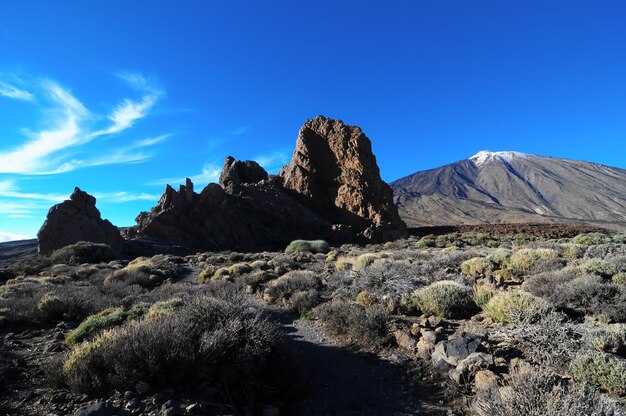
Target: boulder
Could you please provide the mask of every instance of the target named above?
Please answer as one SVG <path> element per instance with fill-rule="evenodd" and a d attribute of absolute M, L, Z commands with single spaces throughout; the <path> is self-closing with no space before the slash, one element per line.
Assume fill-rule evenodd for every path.
<path fill-rule="evenodd" d="M 103 220 L 99 211 L 96 207 L 96 199 L 92 196 L 76 187 L 69 200 L 65 201 L 50 208 L 46 220 L 38 233 L 38 250 L 41 255 L 48 255 L 59 248 L 82 241 L 104 243 L 116 250 L 120 250 L 125 245 L 118 228 L 114 226 L 107 220 Z"/>
<path fill-rule="evenodd" d="M 460 362 L 471 354 L 477 352 L 483 352 L 486 350 L 481 343 L 485 337 L 479 335 L 462 332 L 459 335 L 437 344 L 433 353 L 439 359 L 443 360 L 451 366 L 456 367 Z"/>
<path fill-rule="evenodd" d="M 456 368 L 449 373 L 449 377 L 458 384 L 470 384 L 479 370 L 486 370 L 494 365 L 493 356 L 489 354 L 480 352 L 475 352 L 470 354 L 458 364 Z"/>
<path fill-rule="evenodd" d="M 75 412 L 75 416 L 110 416 L 116 411 L 116 407 L 107 401 L 108 402 L 103 402 L 87 405 L 80 408 Z"/>
<path fill-rule="evenodd" d="M 393 193 L 390 187 L 381 179 L 379 170 L 369 139 L 359 127 L 346 125 L 341 121 L 319 116 L 307 121 L 300 130 L 291 162 L 280 171 L 284 187 L 292 192 L 304 204 L 334 224 L 343 224 L 351 227 L 353 233 L 369 241 L 384 241 L 396 239 L 406 235 L 406 226 L 400 218 L 393 200 Z"/>

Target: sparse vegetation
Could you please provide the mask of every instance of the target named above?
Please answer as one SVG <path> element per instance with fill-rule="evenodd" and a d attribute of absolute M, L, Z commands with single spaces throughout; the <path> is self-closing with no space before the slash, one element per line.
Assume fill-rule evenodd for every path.
<path fill-rule="evenodd" d="M 474 384 L 486 382 L 468 367 L 458 382 L 446 373 L 437 383 L 454 383 L 453 393 L 467 395 L 472 409 L 460 407 L 456 413 L 522 415 L 545 414 L 566 415 L 569 409 L 592 415 L 617 415 L 624 397 L 623 373 L 626 356 L 626 337 L 623 323 L 626 319 L 626 250 L 623 243 L 607 242 L 606 237 L 584 235 L 576 240 L 592 244 L 577 244 L 570 238 L 547 240 L 526 234 L 499 236 L 473 232 L 460 232 L 367 246 L 342 245 L 322 256 L 310 249 L 295 249 L 289 253 L 199 253 L 187 256 L 162 255 L 125 260 L 116 259 L 91 263 L 89 248 L 67 249 L 63 263 L 32 262 L 10 270 L 10 280 L 0 287 L 0 324 L 8 331 L 54 332 L 48 360 L 43 367 L 50 384 L 99 397 L 115 397 L 115 391 L 134 390 L 138 381 L 150 383 L 155 393 L 171 387 L 180 395 L 207 389 L 232 412 L 244 405 L 261 412 L 260 403 L 282 403 L 298 383 L 300 374 L 290 357 L 288 343 L 272 321 L 276 314 L 305 321 L 311 331 L 321 331 L 337 345 L 401 359 L 418 355 L 425 364 L 439 342 L 455 340 L 461 332 L 481 334 L 481 350 L 495 365 L 475 364 L 492 372 L 492 388 Z M 0 378 L 9 377 L 16 358 L 0 362 Z M 271 305 L 271 316 L 265 313 L 263 303 Z"/>
<path fill-rule="evenodd" d="M 477 306 L 472 297 L 471 290 L 456 282 L 450 281 L 441 281 L 432 284 L 426 288 L 420 289 L 413 293 L 413 298 L 416 306 L 422 313 L 431 314 L 448 318 L 465 318 L 470 316 L 477 311 Z"/>
<path fill-rule="evenodd" d="M 298 252 L 315 253 L 328 253 L 330 250 L 330 246 L 326 241 L 320 240 L 295 240 L 290 243 L 285 250 L 285 254 L 293 254 Z"/>

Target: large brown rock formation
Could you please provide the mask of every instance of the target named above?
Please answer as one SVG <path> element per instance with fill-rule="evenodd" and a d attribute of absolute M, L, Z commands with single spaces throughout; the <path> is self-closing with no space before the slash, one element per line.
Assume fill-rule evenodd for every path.
<path fill-rule="evenodd" d="M 40 254 L 47 255 L 60 248 L 81 241 L 104 243 L 115 249 L 122 248 L 124 241 L 120 234 L 119 229 L 111 224 L 108 220 L 103 220 L 99 211 L 96 207 L 96 199 L 77 187 L 69 199 L 50 208 L 46 220 L 38 233 L 38 249 Z"/>
<path fill-rule="evenodd" d="M 292 191 L 301 202 L 332 222 L 350 226 L 354 233 L 375 241 L 395 239 L 405 235 L 406 227 L 400 218 L 393 200 L 393 193 L 390 187 L 381 179 L 379 170 L 369 139 L 359 127 L 347 125 L 341 121 L 319 116 L 307 121 L 300 130 L 291 162 L 280 171 L 284 187 Z"/>

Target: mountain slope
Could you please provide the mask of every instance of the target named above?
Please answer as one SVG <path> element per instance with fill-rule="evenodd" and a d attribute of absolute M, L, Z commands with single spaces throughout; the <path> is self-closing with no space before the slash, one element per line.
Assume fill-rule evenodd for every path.
<path fill-rule="evenodd" d="M 521 222 L 558 222 L 566 220 L 582 221 L 602 224 L 626 223 L 626 170 L 588 162 L 532 155 L 513 151 L 498 152 L 482 151 L 470 158 L 434 169 L 419 172 L 391 183 L 400 214 L 409 226 L 429 225 Z"/>

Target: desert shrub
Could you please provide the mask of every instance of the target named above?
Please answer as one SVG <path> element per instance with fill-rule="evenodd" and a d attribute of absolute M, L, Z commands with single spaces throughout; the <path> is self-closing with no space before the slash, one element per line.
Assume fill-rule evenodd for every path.
<path fill-rule="evenodd" d="M 525 279 L 523 286 L 524 290 L 534 295 L 548 299 L 552 296 L 554 292 L 559 286 L 577 278 L 578 274 L 577 270 L 573 268 L 566 268 L 556 271 L 546 272 L 531 276 Z"/>
<path fill-rule="evenodd" d="M 605 260 L 597 259 L 590 259 L 581 263 L 578 267 L 582 275 L 592 274 L 604 277 L 610 277 L 617 273 L 616 268 Z"/>
<path fill-rule="evenodd" d="M 277 396 L 286 396 L 287 392 L 293 391 L 297 380 L 297 365 L 293 360 L 285 340 L 276 326 L 263 317 L 262 313 L 241 295 L 230 293 L 231 299 L 220 299 L 210 296 L 200 296 L 176 313 L 161 316 L 156 319 L 135 320 L 103 333 L 94 340 L 77 345 L 67 357 L 63 366 L 63 375 L 66 382 L 73 390 L 83 392 L 105 391 L 110 388 L 129 390 L 140 380 L 158 386 L 164 383 L 173 387 L 191 389 L 204 383 L 222 387 L 234 403 L 248 403 L 252 401 L 277 402 Z"/>
<path fill-rule="evenodd" d="M 626 395 L 626 360 L 602 352 L 594 351 L 580 353 L 574 360 L 571 367 L 573 375 L 578 379 L 594 387 L 597 387 L 616 395 Z"/>
<path fill-rule="evenodd" d="M 458 283 L 451 281 L 439 281 L 421 289 L 416 290 L 413 294 L 413 299 L 416 306 L 422 313 L 440 316 L 448 318 L 459 319 L 465 318 L 470 316 L 476 312 L 478 308 L 473 299 L 472 294 L 470 289 Z"/>
<path fill-rule="evenodd" d="M 579 259 L 583 257 L 587 249 L 587 245 L 575 244 L 564 244 L 561 249 L 563 257 L 569 259 L 576 260 L 574 259 Z"/>
<path fill-rule="evenodd" d="M 568 321 L 565 314 L 549 310 L 546 314 L 530 320 L 526 320 L 515 317 L 515 325 L 502 326 L 500 330 L 505 334 L 505 338 L 515 343 L 517 347 L 522 350 L 529 361 L 553 368 L 566 368 L 579 350 L 586 335 L 586 331 L 582 326 Z"/>
<path fill-rule="evenodd" d="M 483 308 L 485 314 L 495 322 L 511 322 L 528 321 L 532 322 L 537 320 L 547 311 L 548 307 L 547 303 L 540 298 L 534 296 L 528 293 L 519 291 L 513 292 L 499 292 L 493 296 Z"/>
<path fill-rule="evenodd" d="M 368 307 L 372 305 L 377 302 L 377 299 L 375 295 L 365 290 L 363 290 L 357 294 L 356 299 L 355 299 L 358 304 L 364 307 Z"/>
<path fill-rule="evenodd" d="M 521 249 L 515 252 L 510 256 L 508 266 L 515 273 L 521 273 L 528 272 L 535 264 L 539 260 L 552 260 L 558 258 L 558 254 L 554 249 L 540 248 L 535 249 Z"/>
<path fill-rule="evenodd" d="M 626 286 L 626 272 L 622 272 L 615 274 L 612 278 L 612 282 L 617 285 L 624 286 Z"/>
<path fill-rule="evenodd" d="M 10 265 L 9 272 L 10 272 L 9 277 L 12 275 L 36 275 L 47 267 L 51 265 L 49 258 L 43 257 L 27 257 L 19 260 Z"/>
<path fill-rule="evenodd" d="M 169 255 L 157 255 L 150 258 L 143 257 L 139 257 L 130 262 L 125 268 L 115 271 L 107 278 L 105 282 L 121 282 L 128 285 L 137 285 L 148 288 L 154 287 L 160 284 L 169 278 L 174 278 L 180 275 L 183 271 L 182 260 L 181 258 Z"/>
<path fill-rule="evenodd" d="M 112 327 L 120 325 L 127 319 L 127 312 L 122 308 L 109 308 L 94 315 L 90 316 L 76 328 L 67 334 L 65 340 L 67 345 L 71 346 L 86 339 L 93 334 Z"/>
<path fill-rule="evenodd" d="M 67 264 L 98 263 L 111 261 L 117 259 L 119 256 L 111 247 L 105 244 L 81 241 L 54 251 L 50 256 L 50 261 L 54 264 L 60 263 Z"/>
<path fill-rule="evenodd" d="M 335 262 L 335 266 L 336 270 L 351 270 L 353 266 L 354 258 L 343 256 L 339 256 Z"/>
<path fill-rule="evenodd" d="M 335 300 L 323 304 L 314 310 L 317 316 L 318 316 L 324 327 L 329 333 L 335 336 L 346 338 L 351 345 L 361 348 L 372 350 L 378 350 L 389 344 L 391 340 L 387 325 L 388 325 L 389 316 L 383 307 L 379 305 L 373 305 L 367 308 L 357 304 L 349 302 Z"/>
<path fill-rule="evenodd" d="M 599 327 L 587 334 L 586 340 L 588 345 L 589 346 L 597 351 L 604 352 L 609 352 L 624 358 L 626 357 L 626 324 L 608 324 Z"/>
<path fill-rule="evenodd" d="M 376 255 L 371 253 L 365 253 L 360 255 L 356 258 L 352 264 L 353 271 L 354 270 L 361 270 L 366 268 L 373 264 L 373 262 L 380 258 Z"/>
<path fill-rule="evenodd" d="M 237 263 L 233 265 L 232 265 L 228 268 L 229 272 L 229 275 L 234 276 L 238 276 L 251 272 L 253 269 L 249 264 L 245 263 Z"/>
<path fill-rule="evenodd" d="M 495 415 L 504 416 L 568 416 L 575 415 L 598 416 L 620 416 L 622 412 L 619 404 L 603 395 L 573 383 L 569 383 L 558 376 L 544 370 L 533 369 L 511 373 L 500 386 L 494 386 L 475 398 L 472 408 L 478 416 L 491 416 Z"/>
<path fill-rule="evenodd" d="M 592 315 L 605 318 L 611 321 L 620 322 L 626 321 L 626 290 L 622 287 L 605 281 L 601 278 L 596 276 L 589 276 L 587 277 L 580 277 L 563 284 L 557 286 L 553 292 L 548 295 L 548 299 L 557 306 L 561 308 L 570 309 L 588 315 Z"/>
<path fill-rule="evenodd" d="M 65 311 L 66 307 L 62 300 L 57 296 L 51 293 L 45 293 L 41 298 L 37 304 L 37 308 L 41 315 L 41 320 L 45 322 L 56 322 L 61 319 Z"/>
<path fill-rule="evenodd" d="M 326 241 L 322 240 L 294 240 L 287 246 L 285 250 L 285 254 L 293 254 L 297 252 L 318 253 L 328 253 L 330 250 L 330 246 Z"/>
<path fill-rule="evenodd" d="M 292 271 L 270 282 L 266 287 L 264 296 L 272 303 L 279 304 L 302 313 L 312 308 L 318 304 L 321 299 L 319 291 L 321 287 L 321 280 L 319 276 L 310 271 Z"/>
<path fill-rule="evenodd" d="M 598 244 L 606 244 L 612 241 L 611 237 L 605 234 L 599 233 L 583 233 L 585 234 L 580 234 L 572 238 L 571 242 L 575 244 L 589 245 Z"/>
<path fill-rule="evenodd" d="M 435 235 L 428 235 L 420 238 L 414 245 L 418 248 L 422 248 L 435 247 L 436 245 Z"/>
<path fill-rule="evenodd" d="M 211 280 L 212 276 L 213 276 L 217 269 L 217 267 L 213 266 L 206 266 L 198 275 L 197 279 L 198 283 L 203 284 L 204 284 Z"/>
<path fill-rule="evenodd" d="M 21 279 L 13 285 L 4 285 L 4 293 L 0 298 L 0 313 L 8 324 L 49 324 L 62 319 L 66 320 L 81 321 L 86 317 L 108 308 L 121 305 L 123 299 L 129 296 L 136 296 L 142 293 L 140 288 L 117 284 L 112 284 L 105 287 L 87 282 L 77 282 L 69 281 L 64 284 L 58 284 L 37 278 Z"/>
<path fill-rule="evenodd" d="M 507 249 L 503 248 L 499 248 L 490 254 L 488 258 L 494 263 L 500 266 L 504 266 L 508 261 L 510 254 L 511 256 L 511 251 Z"/>
<path fill-rule="evenodd" d="M 174 298 L 165 301 L 161 301 L 157 302 L 150 306 L 145 315 L 145 319 L 156 319 L 163 316 L 171 314 L 180 309 L 184 304 L 182 300 L 178 298 Z M 133 319 L 132 314 L 128 313 L 128 319 Z"/>
<path fill-rule="evenodd" d="M 482 309 L 497 292 L 497 291 L 492 285 L 486 284 L 476 284 L 473 289 L 473 297 L 474 301 L 478 307 Z"/>
<path fill-rule="evenodd" d="M 491 274 L 493 270 L 493 266 L 492 262 L 488 259 L 484 257 L 477 257 L 464 261 L 461 265 L 461 270 L 464 275 L 472 277 L 487 276 Z"/>
<path fill-rule="evenodd" d="M 278 275 L 271 271 L 262 270 L 258 270 L 243 277 L 242 280 L 244 284 L 248 286 L 250 292 L 252 293 L 257 291 L 264 284 L 278 277 Z"/>

